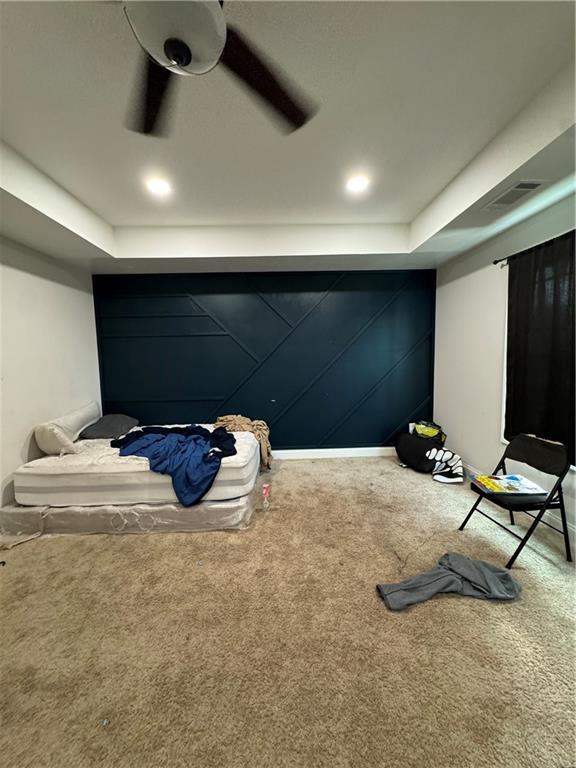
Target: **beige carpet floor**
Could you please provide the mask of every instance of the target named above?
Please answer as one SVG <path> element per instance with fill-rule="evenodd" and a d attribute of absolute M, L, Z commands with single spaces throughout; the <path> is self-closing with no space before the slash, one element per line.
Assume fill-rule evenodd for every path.
<path fill-rule="evenodd" d="M 186 768 L 380 767 L 393 768 L 571 768 L 574 764 L 574 573 L 564 561 L 560 536 L 539 533 L 513 570 L 525 590 L 517 603 L 503 604 L 445 595 L 401 613 L 389 613 L 374 591 L 378 581 L 396 581 L 429 568 L 448 549 L 503 565 L 514 547 L 514 540 L 477 515 L 463 534 L 456 530 L 470 503 L 470 492 L 403 469 L 389 458 L 276 463 L 272 476 L 272 507 L 256 516 L 248 531 L 229 533 L 41 538 L 0 554 L 8 563 L 0 569 L 2 674 L 0 700 L 2 715 L 0 763 L 7 768 L 163 767 Z"/>

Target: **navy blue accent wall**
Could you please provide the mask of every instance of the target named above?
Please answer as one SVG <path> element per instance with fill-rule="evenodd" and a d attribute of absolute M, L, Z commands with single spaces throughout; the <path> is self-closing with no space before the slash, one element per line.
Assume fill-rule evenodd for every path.
<path fill-rule="evenodd" d="M 93 276 L 104 413 L 123 412 L 139 418 L 142 423 L 212 422 L 219 414 L 239 413 L 269 422 L 274 448 L 351 447 L 393 444 L 395 435 L 411 421 L 432 416 L 435 271 L 409 271 L 180 275 Z"/>

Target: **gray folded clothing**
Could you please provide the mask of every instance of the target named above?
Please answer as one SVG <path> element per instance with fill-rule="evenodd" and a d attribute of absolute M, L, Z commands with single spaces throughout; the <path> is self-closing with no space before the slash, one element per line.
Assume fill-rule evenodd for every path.
<path fill-rule="evenodd" d="M 513 600 L 521 593 L 521 586 L 511 575 L 509 571 L 479 560 L 473 560 L 457 553 L 447 553 L 441 557 L 436 568 L 398 583 L 376 585 L 377 592 L 390 610 L 401 610 L 411 605 L 425 601 L 439 593 L 455 593 L 460 595 L 482 599 Z"/>

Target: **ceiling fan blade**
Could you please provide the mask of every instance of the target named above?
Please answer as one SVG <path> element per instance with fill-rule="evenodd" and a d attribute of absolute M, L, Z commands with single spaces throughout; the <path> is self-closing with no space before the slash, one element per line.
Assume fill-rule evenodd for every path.
<path fill-rule="evenodd" d="M 231 72 L 276 112 L 290 127 L 291 131 L 298 129 L 313 117 L 314 111 L 301 97 L 297 97 L 293 89 L 287 84 L 282 76 L 273 71 L 272 67 L 257 54 L 248 41 L 233 26 L 228 26 L 226 43 L 220 61 Z"/>
<path fill-rule="evenodd" d="M 171 72 L 157 63 L 145 53 L 141 78 L 140 91 L 137 96 L 137 103 L 129 125 L 130 130 L 144 134 L 158 136 L 163 135 L 163 119 L 174 78 Z"/>

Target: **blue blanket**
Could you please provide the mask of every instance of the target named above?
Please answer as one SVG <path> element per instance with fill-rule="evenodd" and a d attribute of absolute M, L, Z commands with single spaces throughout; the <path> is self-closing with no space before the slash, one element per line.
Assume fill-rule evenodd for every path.
<path fill-rule="evenodd" d="M 166 428 L 162 427 L 146 427 L 142 430 L 135 431 L 111 443 L 115 447 L 119 447 L 121 456 L 136 455 L 148 458 L 151 470 L 171 476 L 174 490 L 181 504 L 188 506 L 198 503 L 211 487 L 219 470 L 222 457 L 236 454 L 235 438 L 222 427 L 211 432 L 195 425 L 187 427 Z"/>

